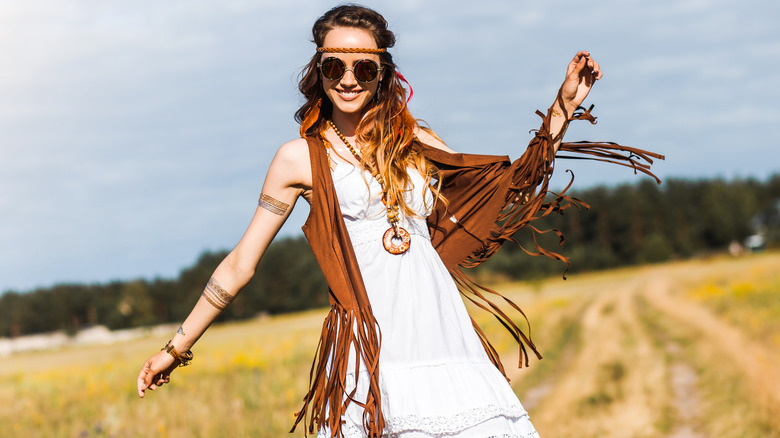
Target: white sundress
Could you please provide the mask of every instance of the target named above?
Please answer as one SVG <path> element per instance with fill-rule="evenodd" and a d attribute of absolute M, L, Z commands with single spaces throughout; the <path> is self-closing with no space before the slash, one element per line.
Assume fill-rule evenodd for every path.
<path fill-rule="evenodd" d="M 504 377 L 490 361 L 476 333 L 454 282 L 431 243 L 424 217 L 402 219 L 400 225 L 411 234 L 411 247 L 402 255 L 394 255 L 383 249 L 382 236 L 389 227 L 385 207 L 381 200 L 381 187 L 368 171 L 361 171 L 350 164 L 338 160 L 332 173 L 339 204 L 350 236 L 375 317 L 381 330 L 381 346 L 379 368 L 382 410 L 386 424 L 383 437 L 388 438 L 421 438 L 426 437 L 525 438 L 538 436 L 526 412 Z M 426 205 L 431 206 L 431 192 L 426 190 L 427 205 L 423 198 L 424 181 L 418 173 L 409 171 L 415 188 L 407 193 L 406 202 L 421 216 L 427 216 Z M 362 409 L 352 402 L 343 418 L 345 438 L 362 438 L 366 436 L 362 426 Z M 358 381 L 357 400 L 366 399 L 367 373 Z M 326 426 L 318 434 L 318 438 L 331 437 Z M 350 370 L 347 382 L 354 381 L 354 374 Z"/>

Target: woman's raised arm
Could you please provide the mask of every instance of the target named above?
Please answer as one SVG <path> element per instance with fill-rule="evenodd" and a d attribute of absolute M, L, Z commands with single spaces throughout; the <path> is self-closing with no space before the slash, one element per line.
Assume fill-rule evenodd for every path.
<path fill-rule="evenodd" d="M 567 68 L 566 76 L 558 94 L 550 109 L 551 113 L 550 122 L 550 131 L 554 140 L 554 151 L 557 152 L 570 119 L 577 107 L 581 105 L 589 93 L 596 80 L 600 79 L 603 75 L 599 65 L 587 51 L 580 51 L 573 58 Z"/>
<path fill-rule="evenodd" d="M 311 170 L 307 144 L 304 139 L 297 139 L 280 146 L 269 168 L 255 213 L 245 233 L 236 246 L 218 266 L 193 309 L 166 347 L 144 363 L 137 379 L 138 395 L 144 397 L 146 388 L 153 390 L 170 381 L 170 374 L 181 362 L 176 356 L 186 359 L 186 353 L 246 284 L 250 281 L 263 254 L 289 215 L 298 197 L 308 197 L 311 190 Z"/>

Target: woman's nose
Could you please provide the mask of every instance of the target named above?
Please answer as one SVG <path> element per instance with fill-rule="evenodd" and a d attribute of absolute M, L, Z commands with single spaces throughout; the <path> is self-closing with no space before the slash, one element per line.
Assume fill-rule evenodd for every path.
<path fill-rule="evenodd" d="M 341 83 L 344 85 L 351 86 L 357 85 L 357 81 L 355 76 L 354 73 L 354 69 L 352 68 L 347 68 L 341 79 Z"/>

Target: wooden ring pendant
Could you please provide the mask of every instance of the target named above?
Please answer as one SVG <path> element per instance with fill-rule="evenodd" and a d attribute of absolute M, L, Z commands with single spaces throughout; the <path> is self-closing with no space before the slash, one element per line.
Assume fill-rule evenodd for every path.
<path fill-rule="evenodd" d="M 401 227 L 390 227 L 384 234 L 382 239 L 384 248 L 389 252 L 393 254 L 401 254 L 405 252 L 409 249 L 411 241 L 410 235 L 407 230 Z M 400 240 L 400 243 L 396 243 L 395 240 Z"/>

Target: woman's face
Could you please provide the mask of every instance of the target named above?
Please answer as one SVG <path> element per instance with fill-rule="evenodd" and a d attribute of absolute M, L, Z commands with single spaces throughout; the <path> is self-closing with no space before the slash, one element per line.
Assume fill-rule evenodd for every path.
<path fill-rule="evenodd" d="M 380 58 L 378 54 L 356 53 L 333 53 L 325 52 L 321 54 L 320 63 L 331 57 L 340 59 L 347 69 L 341 78 L 335 80 L 331 80 L 323 76 L 321 70 L 319 74 L 322 81 L 324 92 L 332 103 L 334 113 L 340 112 L 346 115 L 362 115 L 369 103 L 375 95 L 381 75 L 381 68 L 376 78 L 369 82 L 362 82 L 357 80 L 352 69 L 358 61 L 366 59 L 372 60 L 380 65 Z M 337 27 L 327 33 L 323 43 L 323 47 L 344 48 L 377 48 L 376 42 L 368 31 L 359 28 Z"/>

